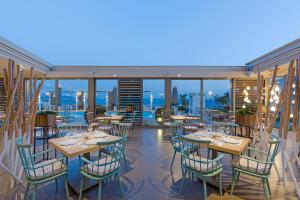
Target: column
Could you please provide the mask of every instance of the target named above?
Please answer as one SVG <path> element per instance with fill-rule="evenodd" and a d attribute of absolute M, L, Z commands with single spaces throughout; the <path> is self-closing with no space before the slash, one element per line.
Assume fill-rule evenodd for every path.
<path fill-rule="evenodd" d="M 230 90 L 231 88 L 230 97 L 230 111 L 232 111 L 235 115 L 235 83 L 234 79 L 231 79 L 230 84 Z"/>
<path fill-rule="evenodd" d="M 204 82 L 202 78 L 200 81 L 200 111 L 201 119 L 203 122 L 204 117 L 203 119 L 204 115 Z"/>
<path fill-rule="evenodd" d="M 88 81 L 88 110 L 89 112 L 93 112 L 95 116 L 95 109 L 96 97 L 95 93 L 96 95 L 96 86 L 95 82 L 96 82 L 95 78 L 89 78 Z"/>
<path fill-rule="evenodd" d="M 61 93 L 59 91 L 59 82 L 56 78 L 55 83 L 55 100 L 54 104 L 55 106 L 55 110 L 58 111 L 58 107 L 59 101 L 61 97 L 60 98 Z"/>
<path fill-rule="evenodd" d="M 166 113 L 170 113 L 171 103 L 171 80 L 170 78 L 166 78 L 165 81 L 165 99 Z"/>

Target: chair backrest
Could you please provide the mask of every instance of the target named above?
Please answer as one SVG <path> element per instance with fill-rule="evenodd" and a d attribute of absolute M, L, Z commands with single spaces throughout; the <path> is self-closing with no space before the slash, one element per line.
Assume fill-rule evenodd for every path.
<path fill-rule="evenodd" d="M 176 122 L 176 121 L 172 123 L 171 122 L 170 126 L 172 137 L 176 137 L 180 134 L 182 133 L 182 123 L 180 122 Z"/>
<path fill-rule="evenodd" d="M 170 113 L 166 111 L 165 111 L 162 113 L 163 121 L 167 121 L 170 120 Z"/>
<path fill-rule="evenodd" d="M 179 135 L 180 144 L 181 148 L 182 164 L 183 166 L 188 168 L 189 169 L 200 171 L 203 173 L 208 173 L 215 170 L 219 169 L 221 166 L 220 160 L 214 162 L 209 158 L 211 157 L 209 147 L 208 147 L 211 142 L 212 141 L 206 140 L 201 140 L 189 138 L 188 136 L 184 135 Z"/>
<path fill-rule="evenodd" d="M 32 146 L 31 144 L 23 144 L 24 137 L 19 137 L 16 139 L 16 143 L 17 149 L 19 153 L 20 158 L 23 166 L 26 177 L 32 178 L 32 175 L 36 176 L 35 170 L 34 167 L 34 158 L 33 158 L 31 150 Z"/>
<path fill-rule="evenodd" d="M 133 125 L 134 127 L 135 117 L 136 114 L 134 110 L 132 113 L 131 120 L 132 127 Z"/>
<path fill-rule="evenodd" d="M 94 116 L 93 112 L 89 112 L 85 113 L 85 118 L 88 124 L 90 124 L 94 122 Z"/>
<path fill-rule="evenodd" d="M 97 174 L 100 170 L 102 174 L 105 175 L 116 172 L 116 171 L 120 170 L 120 162 L 122 159 L 122 152 L 124 148 L 126 140 L 127 140 L 127 135 L 116 140 L 111 141 L 107 142 L 98 142 L 97 144 L 99 147 L 99 159 L 101 156 L 101 162 L 94 162 L 93 167 L 89 169 L 88 169 L 88 165 L 84 165 L 85 170 L 88 170 L 93 174 Z M 104 147 L 108 147 L 106 148 L 110 149 L 110 154 L 105 154 L 101 153 L 102 148 Z M 98 173 L 99 177 L 100 176 L 102 175 Z M 93 172 L 95 171 L 96 173 Z"/>
<path fill-rule="evenodd" d="M 269 140 L 269 146 L 267 154 L 266 161 L 270 162 L 274 162 L 274 160 L 278 151 L 280 143 L 280 139 L 279 137 L 275 135 L 271 135 L 271 138 Z"/>
<path fill-rule="evenodd" d="M 130 123 L 124 123 L 118 122 L 120 123 L 115 123 L 114 132 L 113 130 L 114 135 L 122 137 L 127 136 L 128 136 L 130 130 L 132 126 L 132 124 Z"/>

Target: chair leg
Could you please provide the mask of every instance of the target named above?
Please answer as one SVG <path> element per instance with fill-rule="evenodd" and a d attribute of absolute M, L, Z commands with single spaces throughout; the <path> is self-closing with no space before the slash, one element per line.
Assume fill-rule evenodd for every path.
<path fill-rule="evenodd" d="M 30 183 L 28 181 L 26 188 L 24 199 L 25 200 L 26 200 L 30 186 Z"/>
<path fill-rule="evenodd" d="M 206 184 L 206 180 L 203 180 L 203 185 L 204 195 L 204 199 L 207 200 L 207 195 Z"/>
<path fill-rule="evenodd" d="M 222 195 L 222 185 L 221 172 L 219 175 L 219 191 L 221 197 Z"/>
<path fill-rule="evenodd" d="M 174 152 L 171 165 L 171 169 L 172 171 L 173 164 L 175 159 L 176 153 L 175 149 Z"/>
<path fill-rule="evenodd" d="M 186 172 L 184 172 L 183 177 L 179 190 L 179 195 L 181 193 L 182 187 L 184 183 L 186 176 Z"/>
<path fill-rule="evenodd" d="M 126 160 L 125 153 L 126 152 L 122 151 L 123 158 L 126 168 L 127 169 L 128 169 L 128 165 Z"/>
<path fill-rule="evenodd" d="M 236 184 L 237 182 L 237 185 L 239 180 L 240 174 L 240 172 L 237 172 Z"/>
<path fill-rule="evenodd" d="M 267 187 L 266 179 L 264 178 L 262 179 L 264 192 L 265 196 L 265 200 L 266 198 L 268 200 L 269 198 L 268 185 Z"/>
<path fill-rule="evenodd" d="M 36 199 L 36 195 L 38 187 L 38 185 L 34 185 L 34 189 L 33 193 L 32 200 L 35 200 Z"/>
<path fill-rule="evenodd" d="M 99 185 L 98 196 L 98 200 L 101 200 L 102 198 L 102 181 L 99 181 Z"/>
<path fill-rule="evenodd" d="M 58 181 L 59 180 L 55 179 L 56 191 L 58 187 Z"/>
<path fill-rule="evenodd" d="M 66 193 L 67 200 L 69 199 L 69 192 L 67 180 L 67 176 L 65 174 L 64 177 L 64 182 Z"/>
<path fill-rule="evenodd" d="M 118 173 L 117 177 L 120 187 L 122 195 L 123 198 L 124 196 L 124 192 L 122 184 L 120 180 L 120 177 Z"/>
<path fill-rule="evenodd" d="M 236 172 L 233 170 L 232 182 L 230 195 L 233 195 L 234 186 L 237 173 L 238 172 Z"/>
<path fill-rule="evenodd" d="M 83 176 L 82 178 L 80 186 L 80 189 L 79 200 L 82 200 L 82 196 L 83 184 Z"/>
<path fill-rule="evenodd" d="M 266 182 L 268 187 L 269 195 L 271 196 L 272 195 L 271 192 L 270 186 L 268 178 L 266 178 Z"/>

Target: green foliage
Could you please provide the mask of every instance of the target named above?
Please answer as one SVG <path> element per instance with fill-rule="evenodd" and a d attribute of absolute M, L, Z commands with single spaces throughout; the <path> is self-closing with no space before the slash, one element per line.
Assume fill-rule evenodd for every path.
<path fill-rule="evenodd" d="M 106 112 L 106 108 L 104 106 L 96 105 L 96 115 L 102 115 Z"/>
<path fill-rule="evenodd" d="M 245 108 L 242 108 L 237 111 L 238 114 L 243 116 L 246 115 L 252 115 L 256 113 L 253 111 L 248 107 Z"/>
<path fill-rule="evenodd" d="M 225 92 L 223 96 L 215 96 L 215 100 L 218 104 L 223 105 L 228 105 L 230 101 L 230 94 L 228 90 L 227 92 Z"/>
<path fill-rule="evenodd" d="M 39 111 L 35 114 L 40 115 L 44 115 L 57 114 L 57 112 L 55 111 Z"/>

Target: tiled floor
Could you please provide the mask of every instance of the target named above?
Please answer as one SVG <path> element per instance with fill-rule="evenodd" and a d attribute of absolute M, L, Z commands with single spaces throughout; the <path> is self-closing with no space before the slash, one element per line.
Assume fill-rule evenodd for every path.
<path fill-rule="evenodd" d="M 192 181 L 186 181 L 181 194 L 177 194 L 181 180 L 181 173 L 179 159 L 179 154 L 176 158 L 173 171 L 170 170 L 170 166 L 173 152 L 168 136 L 164 137 L 161 129 L 140 129 L 136 128 L 133 135 L 129 140 L 126 149 L 126 154 L 129 165 L 129 169 L 126 170 L 124 165 L 123 167 L 121 181 L 125 190 L 125 198 L 135 200 L 170 199 L 203 199 L 203 194 L 202 183 L 196 180 Z M 259 180 L 242 175 L 235 191 L 235 195 L 241 198 L 248 199 L 264 199 L 262 188 Z M 297 199 L 294 192 L 294 188 L 290 178 L 286 190 L 278 181 L 275 171 L 273 171 L 270 181 L 272 192 L 272 199 Z M 48 184 L 41 187 L 38 191 L 37 199 L 65 199 L 65 192 L 62 179 L 60 180 L 57 188 L 54 182 Z M 13 189 L 9 189 L 8 182 L 8 175 L 0 173 L 0 199 L 21 199 L 21 195 L 24 190 L 24 186 L 18 185 Z M 121 199 L 120 190 L 117 182 L 108 182 L 103 187 L 103 199 Z M 231 156 L 227 154 L 224 161 L 223 182 L 223 186 L 226 190 L 230 184 L 231 180 L 231 168 L 229 163 Z M 77 159 L 71 159 L 69 165 L 69 177 L 79 177 L 78 166 L 79 163 Z M 98 186 L 84 193 L 84 197 L 88 199 L 97 199 Z M 219 192 L 215 188 L 208 186 L 208 194 Z M 71 192 L 72 199 L 78 199 L 78 196 Z M 299 168 L 295 168 L 297 175 L 300 181 Z M 276 161 L 280 164 L 280 159 Z"/>

